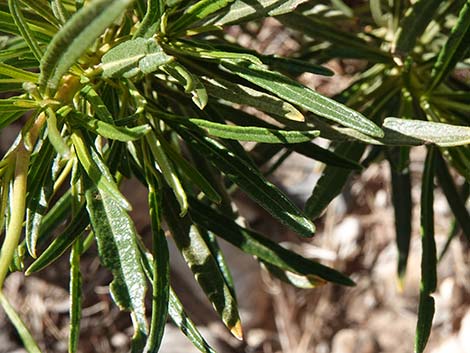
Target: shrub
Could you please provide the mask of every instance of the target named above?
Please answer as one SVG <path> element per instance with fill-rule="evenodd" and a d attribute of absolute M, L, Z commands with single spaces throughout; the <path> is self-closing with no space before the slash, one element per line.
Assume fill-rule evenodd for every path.
<path fill-rule="evenodd" d="M 436 286 L 436 250 L 433 231 L 433 191 L 435 174 L 466 237 L 470 236 L 470 219 L 465 205 L 470 177 L 468 81 L 455 74 L 461 68 L 468 71 L 469 1 L 376 1 L 352 9 L 340 1 L 313 2 L 294 0 L 202 0 L 198 1 L 164 0 L 23 1 L 0 1 L 1 52 L 0 57 L 0 91 L 4 98 L 0 100 L 0 129 L 19 121 L 23 129 L 0 163 L 1 231 L 5 231 L 0 261 L 0 289 L 8 272 L 25 269 L 27 275 L 42 270 L 70 249 L 70 319 L 69 352 L 77 351 L 81 310 L 80 256 L 96 241 L 101 263 L 115 276 L 109 287 L 115 304 L 131 313 L 134 329 L 132 351 L 157 352 L 168 316 L 202 352 L 213 352 L 192 323 L 169 284 L 169 259 L 166 228 L 219 316 L 235 337 L 242 338 L 233 282 L 217 242 L 218 236 L 255 257 L 274 275 L 287 281 L 295 274 L 295 284 L 308 289 L 327 282 L 353 286 L 354 282 L 339 272 L 287 250 L 237 222 L 237 211 L 231 200 L 234 189 L 240 189 L 282 223 L 306 238 L 316 232 L 312 220 L 318 217 L 343 187 L 350 173 L 384 156 L 390 162 L 399 254 L 398 274 L 401 279 L 405 271 L 411 233 L 411 185 L 408 167 L 410 146 L 429 145 L 422 184 L 421 211 L 423 254 L 421 291 L 415 351 L 422 352 L 429 335 L 434 305 L 431 295 Z M 225 26 L 255 20 L 274 15 L 285 25 L 304 34 L 303 51 L 290 58 L 260 54 L 233 43 L 222 30 Z M 280 151 L 297 152 L 327 164 L 303 212 L 259 171 Z M 332 100 L 298 83 L 294 78 L 304 71 L 325 76 L 333 73 L 320 64 L 339 57 L 367 60 L 367 68 L 358 74 L 353 84 Z M 145 246 L 127 212 L 132 207 L 118 189 L 123 180 L 136 177 L 147 189 L 151 224 L 151 248 Z M 4 295 L 0 294 L 2 305 L 30 351 L 40 350 Z M 448 166 L 464 177 L 464 193 L 459 192 Z M 275 125 L 242 107 L 251 106 L 277 120 Z M 325 149 L 312 142 L 318 135 L 332 141 L 332 149 Z M 240 141 L 253 141 L 257 145 L 248 152 Z M 147 292 L 151 293 L 152 308 L 144 307 Z M 148 323 L 146 309 L 152 313 Z"/>

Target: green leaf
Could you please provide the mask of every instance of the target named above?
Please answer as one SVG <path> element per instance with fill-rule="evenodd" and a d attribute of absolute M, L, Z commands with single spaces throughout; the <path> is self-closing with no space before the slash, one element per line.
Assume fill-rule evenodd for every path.
<path fill-rule="evenodd" d="M 149 335 L 144 351 L 150 353 L 157 352 L 160 346 L 164 331 L 168 313 L 170 289 L 169 283 L 170 277 L 169 255 L 167 242 L 162 225 L 162 206 L 161 189 L 153 185 L 152 180 L 149 180 L 149 206 L 151 222 L 152 236 L 152 251 L 154 255 L 152 263 L 152 316 Z"/>
<path fill-rule="evenodd" d="M 185 12 L 172 25 L 169 30 L 171 32 L 177 32 L 186 29 L 196 22 L 205 18 L 215 12 L 225 7 L 235 0 L 201 0 L 196 3 L 188 8 Z"/>
<path fill-rule="evenodd" d="M 421 234 L 423 251 L 422 255 L 421 270 L 421 291 L 426 294 L 430 294 L 436 290 L 437 280 L 437 274 L 436 269 L 437 265 L 436 252 L 436 247 L 434 235 L 434 213 L 433 209 L 434 193 L 435 156 L 436 152 L 432 146 L 428 151 L 425 163 L 422 182 L 421 199 Z"/>
<path fill-rule="evenodd" d="M 464 56 L 468 50 L 468 44 L 470 40 L 470 2 L 467 1 L 462 8 L 457 21 L 444 45 L 440 51 L 431 73 L 431 76 L 429 80 L 428 92 L 431 91 L 441 83 L 455 66 Z"/>
<path fill-rule="evenodd" d="M 58 21 L 54 16 L 52 12 L 52 10 L 48 1 L 46 0 L 38 0 L 32 1 L 24 0 L 20 0 L 20 2 L 24 5 L 28 6 L 34 13 L 42 17 L 46 20 L 52 25 L 58 29 L 60 25 Z"/>
<path fill-rule="evenodd" d="M 423 33 L 428 25 L 432 20 L 437 9 L 442 2 L 441 0 L 418 0 L 409 7 L 401 21 L 400 25 L 395 35 L 395 40 L 392 47 L 392 51 L 397 55 L 403 57 L 407 55 L 415 46 L 418 39 Z"/>
<path fill-rule="evenodd" d="M 305 206 L 305 212 L 310 218 L 315 219 L 319 217 L 334 198 L 340 194 L 351 173 L 351 170 L 331 166 L 327 166 L 324 170 Z M 352 160 L 359 160 L 361 157 L 365 149 L 365 145 L 356 143 L 350 143 L 347 142 L 336 145 L 334 152 Z"/>
<path fill-rule="evenodd" d="M 304 117 L 302 113 L 289 103 L 286 102 L 274 96 L 258 91 L 246 86 L 219 79 L 215 80 L 205 77 L 204 81 L 208 94 L 215 97 L 234 103 L 252 106 L 266 113 L 297 121 L 304 121 Z"/>
<path fill-rule="evenodd" d="M 176 209 L 175 200 L 172 194 L 166 190 L 164 197 L 165 207 L 163 210 L 166 221 L 173 236 L 174 241 L 194 275 L 198 283 L 204 291 L 214 308 L 221 318 L 224 323 L 235 337 L 242 340 L 242 330 L 236 302 L 222 275 L 212 254 L 196 226 L 192 222 L 189 216 L 180 217 Z"/>
<path fill-rule="evenodd" d="M 177 173 L 171 162 L 168 158 L 162 145 L 161 141 L 152 133 L 146 135 L 147 145 L 149 146 L 152 156 L 162 173 L 165 180 L 174 192 L 180 206 L 180 215 L 182 216 L 186 214 L 188 206 L 186 193 L 184 189 Z M 150 162 L 148 163 L 151 165 L 154 163 Z"/>
<path fill-rule="evenodd" d="M 162 137 L 159 140 L 165 153 L 174 163 L 189 180 L 201 189 L 201 190 L 208 198 L 217 203 L 221 202 L 221 197 L 217 191 L 205 177 L 190 163 L 179 153 L 175 151 L 171 145 Z"/>
<path fill-rule="evenodd" d="M 216 13 L 214 17 L 207 22 L 209 23 L 222 26 L 223 25 L 239 23 L 266 17 L 271 16 L 276 16 L 293 11 L 300 4 L 306 2 L 306 0 L 236 0 L 229 6 L 219 13 Z"/>
<path fill-rule="evenodd" d="M 80 323 L 82 311 L 82 279 L 80 269 L 80 254 L 82 250 L 82 243 L 80 239 L 77 239 L 72 249 L 70 257 L 70 282 L 69 286 L 70 296 L 70 307 L 69 311 L 70 321 L 69 340 L 68 344 L 69 348 L 69 353 L 73 353 L 77 352 L 80 332 Z"/>
<path fill-rule="evenodd" d="M 203 110 L 208 100 L 207 92 L 203 83 L 199 80 L 198 76 L 193 74 L 184 67 L 184 66 L 177 62 L 171 62 L 171 63 L 164 65 L 161 69 L 176 80 L 180 85 L 184 87 L 186 93 L 191 93 L 193 102 L 197 105 L 199 109 Z"/>
<path fill-rule="evenodd" d="M 324 66 L 316 65 L 304 60 L 298 60 L 300 59 L 282 57 L 275 55 L 267 55 L 261 57 L 262 62 L 267 65 L 271 68 L 277 71 L 286 71 L 292 74 L 296 74 L 298 75 L 306 72 L 320 75 L 329 76 L 333 76 L 334 72 Z"/>
<path fill-rule="evenodd" d="M 464 234 L 469 241 L 470 239 L 470 216 L 465 204 L 465 200 L 461 198 L 461 195 L 457 189 L 446 163 L 440 153 L 436 153 L 436 175 L 446 198 L 451 209 L 463 231 Z"/>
<path fill-rule="evenodd" d="M 394 118 L 386 118 L 383 123 L 383 127 L 397 133 L 416 139 L 435 144 L 442 147 L 449 147 L 470 144 L 470 127 L 464 126 L 453 125 L 442 123 Z"/>
<path fill-rule="evenodd" d="M 418 319 L 416 331 L 415 342 L 415 352 L 420 353 L 424 352 L 427 342 L 431 332 L 432 325 L 432 321 L 435 311 L 435 303 L 433 297 L 425 293 L 421 293 L 419 298 Z"/>
<path fill-rule="evenodd" d="M 116 202 L 114 198 L 110 196 L 106 190 L 89 187 L 86 192 L 86 204 L 92 226 L 97 240 L 99 256 L 102 264 L 112 272 L 114 278 L 110 285 L 110 291 L 114 301 L 119 307 L 130 311 L 135 319 L 134 323 L 135 328 L 134 341 L 141 336 L 147 336 L 148 330 L 145 312 L 145 302 L 146 282 L 141 263 L 141 256 L 137 244 L 135 227 L 130 217 L 122 206 Z"/>
<path fill-rule="evenodd" d="M 15 23 L 19 30 L 23 38 L 27 44 L 37 60 L 40 61 L 43 55 L 43 52 L 36 40 L 25 19 L 20 8 L 17 0 L 8 0 L 8 6 Z"/>
<path fill-rule="evenodd" d="M 80 9 L 70 18 L 53 38 L 41 60 L 41 72 L 39 81 L 41 89 L 46 90 L 50 97 L 56 90 L 60 80 L 70 68 L 104 31 L 107 27 L 111 25 L 117 17 L 121 15 L 134 0 L 95 0 Z"/>
<path fill-rule="evenodd" d="M 69 224 L 62 233 L 57 236 L 54 240 L 29 267 L 24 274 L 28 275 L 41 270 L 48 266 L 60 257 L 74 242 L 82 233 L 89 224 L 89 218 L 84 205 L 82 207 L 73 218 Z"/>
<path fill-rule="evenodd" d="M 155 71 L 162 65 L 170 63 L 174 58 L 166 54 L 154 38 L 147 39 L 139 37 L 135 39 L 129 40 L 119 44 L 108 51 L 102 58 L 102 63 L 101 67 L 103 71 L 103 77 L 132 77 L 136 75 L 140 72 L 144 74 L 149 74 Z"/>
<path fill-rule="evenodd" d="M 221 171 L 244 191 L 255 201 L 280 221 L 301 235 L 307 237 L 312 236 L 315 231 L 315 226 L 281 191 L 263 177 L 254 167 L 238 157 L 216 141 L 208 137 L 202 137 L 179 129 L 179 132 L 186 142 L 194 146 L 201 154 L 206 156 L 213 165 Z"/>
<path fill-rule="evenodd" d="M 86 98 L 92 107 L 94 112 L 94 116 L 103 121 L 111 125 L 114 121 L 113 115 L 111 114 L 106 105 L 98 94 L 95 90 L 91 85 L 87 85 L 80 90 L 80 95 Z"/>
<path fill-rule="evenodd" d="M 13 98 L 0 99 L 0 110 L 1 114 L 6 113 L 25 112 L 29 110 L 38 108 L 38 103 L 34 101 L 22 98 L 12 97 Z"/>
<path fill-rule="evenodd" d="M 217 353 L 212 348 L 205 340 L 200 333 L 195 325 L 185 312 L 183 306 L 175 293 L 172 288 L 170 288 L 169 307 L 169 315 L 174 323 L 181 331 L 193 344 L 199 350 L 204 353 Z"/>
<path fill-rule="evenodd" d="M 210 135 L 227 139 L 231 139 L 241 141 L 251 141 L 263 143 L 292 144 L 309 141 L 318 136 L 320 131 L 316 130 L 294 131 L 270 129 L 252 126 L 248 127 L 237 126 L 217 123 L 206 120 L 191 118 L 181 122 L 189 127 L 197 126 L 198 129 L 202 129 Z"/>
<path fill-rule="evenodd" d="M 15 328 L 24 345 L 24 348 L 30 353 L 41 353 L 41 350 L 22 320 L 8 300 L 0 290 L 0 303 L 4 310 L 8 318 Z"/>
<path fill-rule="evenodd" d="M 260 261 L 261 264 L 270 274 L 284 282 L 299 288 L 306 289 L 310 289 L 323 285 L 327 282 L 317 276 L 313 275 L 300 275 L 296 273 L 288 271 L 283 270 L 266 262 Z"/>
<path fill-rule="evenodd" d="M 79 160 L 81 165 L 90 179 L 91 179 L 100 190 L 106 190 L 108 194 L 112 196 L 121 206 L 130 211 L 131 207 L 129 203 L 121 193 L 112 176 L 107 166 L 95 149 L 93 144 L 90 139 L 85 137 L 86 136 L 79 131 L 75 130 L 71 135 L 71 138 L 75 152 Z"/>
<path fill-rule="evenodd" d="M 270 71 L 256 65 L 230 60 L 224 60 L 222 65 L 231 72 L 275 94 L 281 98 L 291 103 L 296 104 L 318 115 L 369 135 L 376 137 L 383 137 L 383 132 L 379 127 L 359 113 L 329 98 L 325 97 L 314 91 L 278 73 Z"/>
<path fill-rule="evenodd" d="M 191 198 L 190 203 L 190 214 L 196 222 L 214 233 L 218 236 L 247 253 L 257 257 L 258 259 L 287 271 L 306 276 L 316 276 L 326 281 L 349 286 L 354 285 L 354 282 L 344 275 L 333 269 L 303 257 L 282 247 L 274 242 L 262 236 L 255 232 L 242 227 L 237 224 L 231 219 L 222 215 L 211 208 Z"/>
<path fill-rule="evenodd" d="M 165 0 L 147 0 L 147 10 L 144 17 L 139 25 L 138 30 L 134 33 L 133 38 L 136 38 L 142 36 L 147 37 L 151 36 L 152 29 L 155 25 L 159 23 L 164 10 L 165 4 Z"/>
<path fill-rule="evenodd" d="M 16 79 L 20 82 L 28 81 L 30 82 L 37 83 L 38 81 L 38 74 L 31 72 L 3 63 L 0 62 L 0 74 L 9 77 Z"/>
<path fill-rule="evenodd" d="M 150 125 L 146 124 L 133 127 L 118 126 L 99 120 L 91 118 L 84 114 L 80 114 L 76 113 L 74 119 L 74 121 L 97 135 L 113 140 L 124 142 L 134 141 L 139 139 L 146 135 L 151 129 Z"/>
<path fill-rule="evenodd" d="M 345 54 L 344 57 L 356 58 L 360 58 L 368 60 L 372 62 L 391 62 L 391 55 L 377 47 L 354 34 L 340 29 L 341 27 L 336 25 L 333 21 L 317 16 L 307 16 L 297 12 L 293 12 L 277 18 L 286 26 L 296 30 L 303 34 L 318 40 L 326 41 L 332 43 L 334 53 L 329 54 L 332 56 L 343 56 L 337 54 L 341 51 Z"/>
<path fill-rule="evenodd" d="M 398 251 L 398 264 L 397 269 L 398 277 L 401 283 L 403 282 L 406 270 L 409 252 L 412 228 L 412 207 L 411 182 L 411 176 L 408 167 L 402 170 L 398 170 L 395 160 L 389 159 L 390 163 L 392 194 L 392 200 L 395 218 L 395 223 L 396 243 Z"/>

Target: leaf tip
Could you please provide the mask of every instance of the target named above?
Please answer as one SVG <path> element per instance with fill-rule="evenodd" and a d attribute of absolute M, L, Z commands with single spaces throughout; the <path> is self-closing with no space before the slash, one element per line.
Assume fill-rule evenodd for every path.
<path fill-rule="evenodd" d="M 241 341 L 243 341 L 243 332 L 241 322 L 242 321 L 238 320 L 235 325 L 230 328 L 229 328 L 234 337 Z"/>

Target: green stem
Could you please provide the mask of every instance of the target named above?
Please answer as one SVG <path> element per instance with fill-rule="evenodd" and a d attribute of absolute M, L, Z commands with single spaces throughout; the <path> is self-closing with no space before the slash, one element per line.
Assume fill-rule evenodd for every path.
<path fill-rule="evenodd" d="M 11 205 L 12 215 L 1 251 L 0 260 L 0 291 L 3 286 L 3 283 L 14 255 L 15 250 L 18 245 L 22 230 L 26 203 L 27 181 L 27 175 L 30 158 L 30 153 L 25 147 L 24 143 L 22 141 L 16 152 L 16 156 L 15 177 L 13 187 L 13 196 Z"/>

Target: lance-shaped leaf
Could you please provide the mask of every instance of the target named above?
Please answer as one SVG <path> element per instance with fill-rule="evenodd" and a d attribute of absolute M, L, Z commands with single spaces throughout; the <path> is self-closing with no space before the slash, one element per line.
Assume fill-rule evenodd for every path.
<path fill-rule="evenodd" d="M 86 204 L 93 230 L 96 236 L 101 263 L 113 273 L 113 280 L 110 285 L 110 291 L 113 299 L 120 308 L 131 311 L 135 319 L 134 323 L 135 327 L 134 340 L 147 336 L 148 328 L 145 313 L 145 304 L 146 282 L 141 263 L 141 255 L 138 248 L 136 239 L 137 235 L 132 220 L 125 210 L 110 196 L 106 190 L 89 187 L 86 192 Z"/>
<path fill-rule="evenodd" d="M 101 67 L 103 71 L 103 77 L 132 77 L 136 75 L 140 72 L 144 74 L 148 74 L 156 71 L 159 67 L 172 61 L 174 58 L 166 54 L 153 37 L 147 39 L 139 37 L 135 39 L 123 42 L 109 50 L 102 58 L 102 63 Z"/>
<path fill-rule="evenodd" d="M 135 141 L 141 138 L 151 130 L 151 127 L 147 124 L 145 124 L 133 127 L 118 126 L 96 119 L 94 119 L 84 114 L 75 113 L 74 116 L 74 121 L 95 134 L 106 138 L 111 140 L 115 140 L 123 142 Z"/>
<path fill-rule="evenodd" d="M 262 176 L 254 167 L 238 157 L 218 142 L 208 137 L 199 136 L 195 134 L 179 129 L 180 135 L 190 144 L 203 155 L 206 155 L 212 164 L 219 169 L 231 180 L 243 190 L 255 201 L 269 212 L 280 221 L 301 235 L 308 237 L 313 235 L 315 231 L 315 226 L 280 190 Z"/>
<path fill-rule="evenodd" d="M 215 12 L 225 7 L 235 0 L 201 0 L 196 3 L 188 8 L 183 15 L 182 15 L 174 22 L 170 28 L 170 32 L 176 32 L 185 29 L 189 27 L 194 23 L 205 18 Z"/>
<path fill-rule="evenodd" d="M 314 275 L 302 275 L 289 271 L 283 270 L 266 262 L 260 261 L 261 264 L 270 274 L 284 282 L 292 285 L 298 288 L 309 289 L 317 287 L 323 285 L 327 282 L 319 277 Z"/>
<path fill-rule="evenodd" d="M 470 127 L 464 126 L 453 125 L 442 123 L 415 120 L 392 118 L 386 118 L 383 124 L 384 128 L 389 129 L 397 133 L 416 139 L 435 144 L 442 147 L 448 147 L 464 145 L 470 143 Z"/>
<path fill-rule="evenodd" d="M 138 30 L 134 33 L 133 37 L 136 38 L 141 36 L 148 37 L 152 36 L 156 32 L 151 30 L 155 28 L 155 25 L 158 25 L 161 19 L 165 6 L 165 0 L 147 0 L 147 10 L 144 17 L 139 25 Z"/>
<path fill-rule="evenodd" d="M 164 196 L 165 207 L 163 210 L 165 218 L 177 246 L 194 275 L 196 280 L 204 291 L 224 323 L 236 338 L 242 339 L 242 330 L 236 302 L 222 275 L 212 254 L 196 226 L 192 222 L 188 215 L 182 218 L 178 214 L 176 202 L 173 196 L 167 189 Z"/>
<path fill-rule="evenodd" d="M 468 51 L 468 44 L 470 40 L 470 2 L 467 1 L 461 10 L 457 22 L 453 28 L 447 40 L 439 53 L 437 60 L 434 65 L 429 82 L 428 91 L 431 91 L 441 83 L 455 66 L 459 60 L 461 60 Z"/>
<path fill-rule="evenodd" d="M 275 94 L 279 97 L 289 102 L 300 106 L 322 117 L 339 123 L 345 126 L 350 127 L 371 136 L 378 137 L 383 137 L 383 131 L 371 121 L 359 113 L 341 104 L 314 91 L 287 77 L 275 72 L 267 70 L 259 66 L 231 60 L 223 60 L 222 65 L 229 71 Z"/>
<path fill-rule="evenodd" d="M 86 98 L 86 99 L 90 104 L 94 112 L 94 114 L 98 119 L 108 123 L 113 123 L 114 119 L 111 113 L 102 99 L 91 85 L 87 85 L 80 90 L 80 95 Z"/>
<path fill-rule="evenodd" d="M 202 336 L 198 330 L 196 326 L 188 316 L 184 310 L 183 306 L 180 301 L 175 292 L 170 287 L 169 308 L 169 315 L 174 323 L 180 330 L 194 345 L 200 351 L 204 353 L 216 353 L 214 349 L 210 346 Z"/>
<path fill-rule="evenodd" d="M 424 293 L 420 293 L 419 301 L 417 326 L 415 340 L 415 352 L 420 353 L 424 352 L 427 342 L 431 332 L 432 325 L 432 321 L 434 316 L 435 310 L 435 302 L 433 297 L 429 295 Z"/>
<path fill-rule="evenodd" d="M 464 235 L 470 240 L 470 216 L 465 204 L 466 199 L 462 199 L 461 195 L 457 189 L 444 159 L 440 153 L 436 153 L 436 175 L 440 185 L 448 201 L 449 206 L 456 218 L 463 231 Z"/>
<path fill-rule="evenodd" d="M 304 121 L 304 117 L 302 113 L 289 103 L 286 102 L 276 97 L 253 89 L 249 87 L 219 79 L 215 80 L 209 78 L 205 78 L 204 81 L 208 94 L 215 97 L 234 103 L 252 106 L 264 112 L 296 121 Z"/>
<path fill-rule="evenodd" d="M 70 312 L 70 325 L 69 340 L 68 344 L 70 353 L 75 353 L 78 349 L 80 330 L 80 324 L 82 313 L 82 278 L 80 270 L 80 255 L 83 248 L 81 239 L 75 240 L 75 242 L 70 255 L 70 279 L 69 283 L 70 299 L 69 314 Z"/>
<path fill-rule="evenodd" d="M 81 165 L 90 179 L 94 182 L 96 186 L 102 190 L 107 190 L 108 194 L 112 196 L 118 203 L 126 209 L 130 211 L 131 207 L 129 203 L 121 193 L 112 176 L 107 166 L 98 153 L 94 148 L 94 145 L 88 137 L 79 131 L 75 130 L 71 135 L 71 139 L 76 153 Z"/>
<path fill-rule="evenodd" d="M 437 265 L 436 245 L 434 235 L 434 214 L 433 210 L 434 192 L 435 156 L 435 151 L 433 146 L 428 151 L 425 163 L 423 175 L 421 195 L 421 230 L 422 248 L 421 271 L 420 302 L 418 310 L 418 319 L 415 342 L 415 352 L 422 353 L 426 345 L 431 329 L 434 310 L 434 300 L 430 295 L 436 290 L 437 280 L 437 273 L 436 269 Z"/>
<path fill-rule="evenodd" d="M 208 22 L 208 23 L 222 26 L 223 25 L 238 23 L 253 20 L 270 16 L 276 16 L 293 11 L 300 4 L 306 2 L 306 0 L 235 0 L 230 6 L 215 14 Z"/>
<path fill-rule="evenodd" d="M 48 89 L 50 96 L 55 92 L 60 80 L 69 69 L 105 30 L 109 26 L 113 23 L 116 18 L 121 15 L 134 0 L 95 0 L 80 9 L 70 18 L 53 38 L 49 45 L 41 61 L 41 72 L 39 81 L 41 89 Z"/>
<path fill-rule="evenodd" d="M 394 209 L 396 241 L 398 252 L 398 260 L 397 271 L 400 284 L 402 283 L 405 275 L 409 252 L 412 227 L 412 209 L 411 186 L 411 177 L 409 169 L 405 168 L 402 170 L 395 165 L 395 161 L 390 159 L 390 164 L 392 188 L 392 201 Z"/>
<path fill-rule="evenodd" d="M 36 83 L 38 80 L 38 74 L 21 69 L 4 63 L 0 62 L 0 74 L 9 77 L 19 80 L 21 82 L 29 81 L 30 82 Z"/>
<path fill-rule="evenodd" d="M 428 25 L 432 20 L 437 9 L 442 2 L 441 0 L 419 0 L 409 7 L 401 21 L 400 25 L 395 36 L 395 40 L 392 51 L 397 55 L 402 56 L 406 56 L 415 46 L 418 39 L 423 33 Z"/>
<path fill-rule="evenodd" d="M 150 176 L 149 183 L 149 206 L 151 222 L 152 236 L 152 251 L 154 255 L 152 261 L 152 315 L 149 336 L 144 351 L 147 352 L 157 352 L 162 340 L 168 313 L 170 268 L 169 263 L 169 255 L 167 241 L 162 226 L 162 202 L 161 191 L 156 184 L 154 180 Z"/>
<path fill-rule="evenodd" d="M 67 250 L 82 233 L 89 224 L 89 218 L 84 205 L 77 213 L 63 232 L 58 235 L 52 242 L 30 266 L 26 271 L 26 275 L 28 275 L 43 269 L 55 261 Z"/>
<path fill-rule="evenodd" d="M 1 290 L 0 292 L 0 304 L 8 317 L 8 318 L 15 328 L 19 336 L 23 342 L 24 346 L 29 353 L 42 353 L 41 350 L 21 318 L 10 303 Z"/>
<path fill-rule="evenodd" d="M 324 170 L 320 178 L 314 188 L 312 194 L 307 201 L 305 211 L 308 216 L 314 219 L 319 217 L 334 198 L 339 195 L 347 181 L 351 173 L 351 170 L 331 166 L 327 166 Z M 352 160 L 359 161 L 365 149 L 365 145 L 361 144 L 344 142 L 337 145 L 334 151 L 340 155 Z"/>
<path fill-rule="evenodd" d="M 267 65 L 271 68 L 278 71 L 286 71 L 290 73 L 299 75 L 307 72 L 327 76 L 333 76 L 334 72 L 324 66 L 316 65 L 304 60 L 298 60 L 300 59 L 282 57 L 275 55 L 266 55 L 261 57 L 262 62 Z"/>
<path fill-rule="evenodd" d="M 257 257 L 258 259 L 284 270 L 299 274 L 305 276 L 316 276 L 326 281 L 349 286 L 354 285 L 354 282 L 347 277 L 336 270 L 307 259 L 295 253 L 284 248 L 272 241 L 255 232 L 242 227 L 237 224 L 231 219 L 222 215 L 211 208 L 191 198 L 190 203 L 190 214 L 196 222 L 214 233 L 218 236 L 249 254 Z"/>
<path fill-rule="evenodd" d="M 246 127 L 242 126 L 237 126 L 217 123 L 206 120 L 191 118 L 181 122 L 189 127 L 195 127 L 203 130 L 207 133 L 214 136 L 229 139 L 241 141 L 251 141 L 263 143 L 280 144 L 292 144 L 304 142 L 311 140 L 319 135 L 319 131 L 317 130 L 294 131 L 273 129 L 251 126 Z"/>

